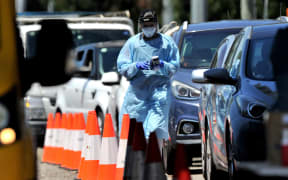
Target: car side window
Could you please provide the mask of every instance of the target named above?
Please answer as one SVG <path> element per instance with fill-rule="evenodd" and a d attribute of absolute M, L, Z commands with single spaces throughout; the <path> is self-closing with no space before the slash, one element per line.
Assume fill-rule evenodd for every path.
<path fill-rule="evenodd" d="M 227 43 L 228 41 L 226 40 L 222 42 L 219 46 L 219 47 L 216 52 L 213 58 L 210 68 L 217 68 L 221 67 L 222 63 L 223 63 L 223 59 L 225 55 L 225 53 L 227 49 Z"/>
<path fill-rule="evenodd" d="M 83 57 L 84 53 L 84 51 L 79 51 L 78 53 L 77 51 L 76 59 L 77 61 L 81 61 Z"/>
<path fill-rule="evenodd" d="M 232 78 L 236 78 L 239 72 L 241 57 L 242 57 L 242 53 L 244 41 L 243 35 L 241 33 L 236 39 L 232 47 L 229 55 L 224 67 L 227 69 L 230 74 L 230 75 Z"/>
<path fill-rule="evenodd" d="M 97 50 L 95 51 L 91 50 L 90 52 L 91 56 L 90 63 L 91 61 L 91 65 L 92 67 L 90 77 L 93 79 L 97 80 L 98 78 L 98 71 L 97 67 L 98 67 L 96 62 L 96 58 L 93 57 L 96 57 L 97 53 L 95 52 L 99 52 Z"/>

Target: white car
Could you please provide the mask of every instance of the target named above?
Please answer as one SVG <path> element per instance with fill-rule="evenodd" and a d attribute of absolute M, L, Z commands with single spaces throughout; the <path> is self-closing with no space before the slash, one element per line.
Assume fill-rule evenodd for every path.
<path fill-rule="evenodd" d="M 65 19 L 69 28 L 71 29 L 76 47 L 84 44 L 98 42 L 114 40 L 126 40 L 134 34 L 133 24 L 129 17 L 109 17 L 81 16 L 75 15 L 50 15 L 18 16 L 17 21 L 24 48 L 24 53 L 27 60 L 34 57 L 36 53 L 36 42 L 38 33 L 41 28 L 40 22 L 43 20 Z M 55 113 L 56 109 L 56 96 L 58 90 L 62 85 L 50 87 L 41 86 L 39 83 L 34 83 L 26 93 L 25 102 L 25 111 L 27 123 L 32 127 L 34 133 L 39 139 L 44 137 L 46 125 L 46 120 L 48 113 Z M 77 66 L 81 66 L 81 63 L 77 62 Z"/>
<path fill-rule="evenodd" d="M 117 72 L 117 58 L 120 51 L 125 42 L 126 41 L 110 41 L 112 42 L 95 43 L 81 46 L 76 49 L 76 62 L 83 65 L 78 67 L 79 69 L 72 79 L 67 83 L 58 89 L 56 101 L 57 112 L 66 113 L 70 113 L 83 112 L 86 118 L 89 110 L 96 110 L 100 128 L 102 131 L 105 114 L 109 112 L 109 101 L 111 97 L 116 97 L 115 89 L 118 89 L 120 82 L 120 78 Z M 113 118 L 115 126 L 117 119 Z M 117 132 L 116 127 L 115 130 Z"/>

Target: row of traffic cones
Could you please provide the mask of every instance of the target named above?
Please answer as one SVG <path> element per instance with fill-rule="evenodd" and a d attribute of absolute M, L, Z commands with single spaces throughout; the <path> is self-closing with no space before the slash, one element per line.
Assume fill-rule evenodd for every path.
<path fill-rule="evenodd" d="M 45 162 L 60 165 L 65 168 L 73 170 L 78 170 L 81 154 L 81 148 L 83 143 L 83 139 L 85 127 L 85 122 L 84 115 L 81 113 L 73 115 L 68 113 L 68 117 L 64 112 L 61 117 L 61 113 L 56 113 L 54 121 L 52 113 L 48 115 L 46 133 L 44 143 L 44 148 L 42 162 Z"/>
<path fill-rule="evenodd" d="M 94 111 L 89 111 L 86 127 L 84 117 L 82 113 L 70 114 L 66 115 L 65 112 L 62 116 L 56 112 L 55 121 L 52 114 L 48 114 L 48 119 L 44 147 L 43 157 L 42 161 L 48 163 L 57 164 L 64 168 L 72 170 L 78 170 L 77 178 L 87 180 L 103 180 L 110 179 L 114 180 L 131 179 L 166 179 L 163 167 L 156 134 L 154 132 L 150 134 L 149 140 L 147 146 L 144 134 L 143 127 L 141 122 L 136 122 L 135 119 L 129 119 L 129 115 L 125 114 L 123 118 L 119 145 L 119 149 L 112 122 L 111 115 L 107 114 L 105 118 L 103 133 L 102 139 L 100 132 L 96 112 Z M 186 164 L 181 166 L 175 164 L 177 179 L 190 179 L 190 174 Z M 182 147 L 183 151 L 179 152 L 183 158 L 176 157 L 177 160 L 183 159 L 185 162 L 184 151 Z M 176 148 L 180 150 L 181 148 Z"/>

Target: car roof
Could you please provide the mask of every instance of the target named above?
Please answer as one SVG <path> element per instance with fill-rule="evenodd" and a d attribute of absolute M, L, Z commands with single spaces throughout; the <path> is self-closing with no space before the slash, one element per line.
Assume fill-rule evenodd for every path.
<path fill-rule="evenodd" d="M 280 24 L 276 24 L 253 26 L 252 28 L 251 39 L 257 39 L 270 37 L 274 37 L 279 30 L 281 29 L 288 28 L 288 23 L 278 23 Z"/>
<path fill-rule="evenodd" d="M 126 41 L 124 40 L 118 40 L 116 41 L 107 41 L 103 42 L 93 43 L 82 45 L 77 47 L 76 50 L 79 51 L 89 48 L 93 47 L 94 48 L 112 47 L 122 47 Z"/>
<path fill-rule="evenodd" d="M 215 21 L 192 24 L 189 24 L 187 30 L 187 32 L 198 31 L 208 30 L 221 29 L 238 28 L 242 28 L 248 26 L 255 25 L 268 24 L 279 23 L 279 21 L 277 20 L 225 20 L 221 21 Z"/>

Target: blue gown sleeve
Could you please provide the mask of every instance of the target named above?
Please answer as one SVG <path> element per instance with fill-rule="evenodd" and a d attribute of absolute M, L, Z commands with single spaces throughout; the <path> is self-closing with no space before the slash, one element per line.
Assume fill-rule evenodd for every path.
<path fill-rule="evenodd" d="M 121 75 L 125 76 L 129 81 L 131 79 L 137 74 L 138 70 L 136 66 L 136 62 L 134 62 L 132 61 L 133 51 L 132 47 L 133 43 L 132 40 L 134 39 L 129 39 L 122 48 L 118 56 L 117 61 L 117 65 L 118 71 Z"/>
<path fill-rule="evenodd" d="M 180 58 L 178 48 L 174 41 L 172 40 L 170 40 L 171 52 L 170 50 L 169 56 L 167 61 L 164 61 L 163 74 L 168 76 L 170 77 L 176 72 L 179 67 Z"/>

